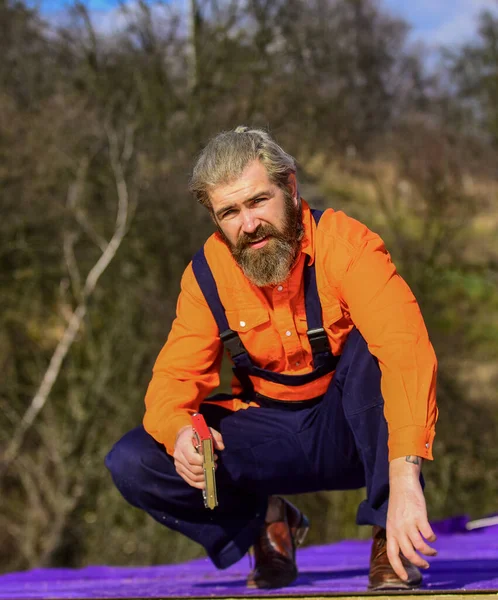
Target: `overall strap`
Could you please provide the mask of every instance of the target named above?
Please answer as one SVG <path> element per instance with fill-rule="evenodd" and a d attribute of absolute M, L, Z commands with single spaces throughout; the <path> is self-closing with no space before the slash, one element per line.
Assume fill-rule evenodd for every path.
<path fill-rule="evenodd" d="M 317 288 L 316 277 L 315 263 L 305 266 L 304 273 L 305 304 L 308 330 L 307 335 L 312 351 L 314 368 L 329 364 L 332 354 L 329 341 L 326 333 L 323 327 L 321 305 Z M 324 211 L 312 209 L 311 211 L 317 226 Z"/>
<path fill-rule="evenodd" d="M 214 277 L 205 257 L 204 246 L 194 255 L 192 262 L 192 266 L 194 274 L 218 326 L 221 341 L 228 352 L 237 369 L 246 369 L 252 367 L 252 362 L 237 332 L 233 331 L 229 326 L 223 305 L 220 298 Z M 241 382 L 245 389 L 249 384 L 247 381 Z M 243 379 L 250 380 L 248 376 Z"/>

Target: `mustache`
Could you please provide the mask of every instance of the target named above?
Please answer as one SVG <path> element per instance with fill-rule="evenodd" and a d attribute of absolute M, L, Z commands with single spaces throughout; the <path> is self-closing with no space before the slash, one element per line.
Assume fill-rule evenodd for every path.
<path fill-rule="evenodd" d="M 256 241 L 262 240 L 262 239 L 270 236 L 278 238 L 282 237 L 278 229 L 269 224 L 261 224 L 254 232 L 248 233 L 242 233 L 239 237 L 236 244 L 236 249 L 240 251 L 246 248 Z"/>

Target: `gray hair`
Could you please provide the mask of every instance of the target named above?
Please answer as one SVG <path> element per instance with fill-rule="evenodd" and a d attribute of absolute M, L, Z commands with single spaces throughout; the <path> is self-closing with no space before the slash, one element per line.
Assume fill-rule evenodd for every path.
<path fill-rule="evenodd" d="M 296 173 L 296 161 L 277 144 L 266 131 L 240 126 L 233 130 L 220 133 L 210 140 L 199 156 L 193 170 L 189 185 L 189 189 L 200 203 L 211 209 L 209 193 L 216 186 L 230 183 L 239 177 L 247 165 L 254 160 L 259 160 L 266 168 L 270 181 L 282 188 L 287 184 L 289 173 Z"/>

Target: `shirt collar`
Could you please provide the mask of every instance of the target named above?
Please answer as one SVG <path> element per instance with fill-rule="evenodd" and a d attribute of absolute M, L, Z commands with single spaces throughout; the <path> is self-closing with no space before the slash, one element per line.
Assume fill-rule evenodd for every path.
<path fill-rule="evenodd" d="M 301 198 L 302 212 L 302 221 L 304 229 L 304 235 L 301 244 L 301 251 L 309 256 L 308 265 L 313 264 L 315 257 L 315 233 L 316 225 L 309 206 L 305 200 Z"/>

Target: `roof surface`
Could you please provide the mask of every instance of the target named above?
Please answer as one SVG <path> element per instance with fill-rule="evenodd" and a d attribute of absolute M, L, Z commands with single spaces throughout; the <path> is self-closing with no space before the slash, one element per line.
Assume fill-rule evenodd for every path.
<path fill-rule="evenodd" d="M 366 591 L 370 548 L 370 541 L 350 540 L 328 545 L 309 547 L 298 550 L 297 558 L 300 574 L 294 585 L 276 590 L 248 590 L 245 585 L 250 566 L 248 557 L 224 571 L 217 570 L 208 559 L 200 559 L 181 564 L 145 567 L 125 567 L 91 566 L 80 569 L 37 569 L 25 572 L 12 573 L 0 576 L 0 599 L 18 600 L 23 599 L 163 598 L 280 596 L 324 596 L 336 594 L 358 594 Z M 423 592 L 428 593 L 440 593 L 450 591 L 498 591 L 498 525 L 483 526 L 468 530 L 467 518 L 458 518 L 433 524 L 438 537 L 434 545 L 438 551 L 438 556 L 430 559 L 431 567 L 424 575 Z"/>

